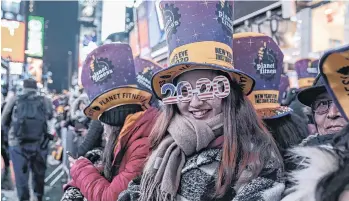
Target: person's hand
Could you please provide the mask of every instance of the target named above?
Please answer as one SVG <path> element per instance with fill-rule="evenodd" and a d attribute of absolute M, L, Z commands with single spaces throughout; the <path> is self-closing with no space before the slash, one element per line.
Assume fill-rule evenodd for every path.
<path fill-rule="evenodd" d="M 66 122 L 67 121 L 63 120 L 60 122 L 60 126 L 63 127 L 64 127 Z"/>
<path fill-rule="evenodd" d="M 82 128 L 78 130 L 82 136 L 86 136 L 88 131 L 88 129 Z"/>
<path fill-rule="evenodd" d="M 76 162 L 77 161 L 83 158 L 85 158 L 81 156 L 77 159 L 72 158 L 74 157 L 68 156 L 68 159 L 70 163 L 70 168 L 72 168 L 72 167 Z"/>

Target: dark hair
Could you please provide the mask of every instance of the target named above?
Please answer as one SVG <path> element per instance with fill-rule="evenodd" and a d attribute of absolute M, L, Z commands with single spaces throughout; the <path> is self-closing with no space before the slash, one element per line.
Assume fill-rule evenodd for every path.
<path fill-rule="evenodd" d="M 142 110 L 141 106 L 132 104 L 127 104 L 114 108 L 103 113 L 100 119 L 100 121 L 105 123 L 110 129 L 110 133 L 107 133 L 108 140 L 105 147 L 103 155 L 104 171 L 104 175 L 107 180 L 111 182 L 114 177 L 118 171 L 118 164 L 113 164 L 114 158 L 114 149 L 117 143 L 118 137 L 126 119 L 129 114 L 133 114 Z"/>
<path fill-rule="evenodd" d="M 306 122 L 300 117 L 296 114 L 292 113 L 287 115 L 280 118 L 272 119 L 265 119 L 264 122 L 269 131 L 272 135 L 275 140 L 278 147 L 281 152 L 287 151 L 285 150 L 292 147 L 292 146 L 299 145 L 309 134 Z"/>
<path fill-rule="evenodd" d="M 26 88 L 37 89 L 37 84 L 36 80 L 35 80 L 31 78 L 27 78 L 29 79 L 25 79 L 23 82 L 23 88 Z"/>
<path fill-rule="evenodd" d="M 317 201 L 337 201 L 342 193 L 349 184 L 349 124 L 339 132 L 334 138 L 333 142 L 333 146 L 335 149 L 335 154 L 333 154 L 333 157 L 337 157 L 339 161 L 339 166 L 337 171 L 325 176 L 318 184 L 316 188 L 316 195 Z"/>
<path fill-rule="evenodd" d="M 299 145 L 302 141 L 304 139 L 308 136 L 308 130 L 307 125 L 304 120 L 295 113 L 290 114 L 280 118 L 274 119 L 265 119 L 264 122 L 269 131 L 272 135 L 282 156 L 284 160 L 284 165 L 286 172 L 294 170 L 298 167 L 295 162 L 291 160 L 286 150 L 292 147 Z M 288 184 L 287 180 L 286 182 L 287 186 Z"/>
<path fill-rule="evenodd" d="M 113 167 L 114 153 L 114 149 L 117 143 L 117 140 L 121 130 L 120 126 L 112 126 L 108 125 L 106 126 L 110 126 L 110 133 L 108 133 L 108 137 L 107 135 L 108 140 L 104 149 L 103 156 L 104 173 L 104 177 L 110 182 L 111 182 L 113 178 L 117 171 L 116 168 Z"/>
<path fill-rule="evenodd" d="M 224 120 L 223 125 L 223 134 L 224 138 L 222 159 L 220 164 L 216 186 L 216 197 L 222 197 L 231 186 L 232 184 L 249 181 L 253 179 L 259 175 L 262 169 L 272 156 L 274 155 L 282 168 L 282 159 L 272 137 L 264 126 L 261 119 L 257 117 L 255 110 L 251 103 L 243 93 L 236 81 L 231 81 L 231 92 L 229 96 L 223 99 L 222 108 Z M 153 149 L 158 146 L 167 133 L 167 128 L 168 128 L 172 118 L 178 110 L 177 105 L 166 105 L 162 107 L 162 111 L 157 118 L 156 122 L 149 137 L 152 145 Z M 253 174 L 241 181 L 240 175 L 247 165 L 251 165 L 251 171 Z"/>

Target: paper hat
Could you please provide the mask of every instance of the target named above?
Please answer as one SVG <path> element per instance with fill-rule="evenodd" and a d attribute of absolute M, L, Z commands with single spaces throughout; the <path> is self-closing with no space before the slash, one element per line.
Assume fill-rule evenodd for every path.
<path fill-rule="evenodd" d="M 285 107 L 279 105 L 279 91 L 280 79 L 283 68 L 283 58 L 284 56 L 279 46 L 274 41 L 272 38 L 266 35 L 259 33 L 246 32 L 246 33 L 233 34 L 233 39 L 234 55 L 233 53 L 235 67 L 240 70 L 252 75 L 256 81 L 256 85 L 253 91 L 248 97 L 256 108 L 257 112 L 262 118 L 267 119 L 275 118 L 283 116 L 289 113 L 292 109 Z"/>
<path fill-rule="evenodd" d="M 113 43 L 100 46 L 91 52 L 87 57 L 84 63 L 81 76 L 82 84 L 91 102 L 89 106 L 84 111 L 85 115 L 95 120 L 99 118 L 103 112 L 107 111 L 115 107 L 128 104 L 140 104 L 144 109 L 148 107 L 152 96 L 150 92 L 138 89 L 137 86 L 134 64 L 131 47 L 127 44 Z"/>
<path fill-rule="evenodd" d="M 284 96 L 285 98 L 287 94 L 287 90 L 289 87 L 289 77 L 286 75 L 282 74 L 280 78 L 279 93 L 279 97 L 278 101 L 280 104 L 283 98 L 284 100 Z"/>
<path fill-rule="evenodd" d="M 52 101 L 52 102 L 55 108 L 57 108 L 60 104 L 59 99 L 57 98 Z"/>
<path fill-rule="evenodd" d="M 140 89 L 148 90 L 148 91 L 152 92 L 151 84 L 151 80 L 154 73 L 159 71 L 162 69 L 161 65 L 153 61 L 137 56 L 134 60 L 135 65 L 136 77 L 137 82 Z"/>
<path fill-rule="evenodd" d="M 153 90 L 158 98 L 162 100 L 161 87 L 167 83 L 172 83 L 177 76 L 185 72 L 197 69 L 203 69 L 218 70 L 226 72 L 241 85 L 243 91 L 246 95 L 250 93 L 254 86 L 254 80 L 248 75 L 235 69 L 232 63 L 232 44 L 233 22 L 233 1 L 228 1 L 223 0 L 219 1 L 161 1 L 160 6 L 162 11 L 165 24 L 165 29 L 169 51 L 169 67 L 158 72 L 153 76 L 152 83 Z"/>
<path fill-rule="evenodd" d="M 312 86 L 313 83 L 318 73 L 318 60 L 314 60 L 307 58 L 303 59 L 301 59 L 296 62 L 295 65 L 295 69 L 297 73 L 298 77 L 298 84 L 300 89 Z"/>
<path fill-rule="evenodd" d="M 58 98 L 57 98 L 52 101 L 52 102 L 57 113 L 60 114 L 64 112 L 64 106 L 65 106 L 63 101 L 62 101 Z"/>
<path fill-rule="evenodd" d="M 349 45 L 348 45 L 341 48 L 329 51 L 324 54 L 320 61 L 319 67 L 321 75 L 323 76 L 326 88 L 332 97 L 338 108 L 347 121 L 349 120 Z"/>

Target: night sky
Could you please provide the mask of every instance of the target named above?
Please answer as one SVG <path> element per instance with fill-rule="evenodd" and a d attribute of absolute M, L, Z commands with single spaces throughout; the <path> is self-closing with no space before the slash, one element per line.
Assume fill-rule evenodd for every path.
<path fill-rule="evenodd" d="M 68 89 L 68 51 L 73 51 L 73 60 L 76 56 L 76 46 L 78 42 L 76 40 L 76 35 L 79 29 L 79 25 L 77 20 L 78 14 L 78 1 L 36 1 L 35 10 L 33 14 L 43 16 L 45 20 L 49 20 L 48 27 L 45 31 L 46 31 L 45 45 L 49 48 L 44 52 L 44 61 L 49 65 L 48 70 L 53 73 L 52 80 L 53 78 L 53 83 L 48 85 L 50 89 L 54 89 L 58 91 L 58 92 L 64 89 Z M 77 65 L 73 64 L 72 71 L 77 70 Z"/>

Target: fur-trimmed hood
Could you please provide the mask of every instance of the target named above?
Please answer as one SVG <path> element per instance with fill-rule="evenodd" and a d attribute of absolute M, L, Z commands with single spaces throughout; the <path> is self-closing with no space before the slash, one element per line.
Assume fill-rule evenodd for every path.
<path fill-rule="evenodd" d="M 294 185 L 284 193 L 290 193 L 281 200 L 283 201 L 316 201 L 316 189 L 319 182 L 326 176 L 338 170 L 339 168 L 339 159 L 335 152 L 331 146 L 318 146 L 316 147 L 299 147 L 291 149 L 290 152 L 293 158 L 303 158 L 300 164 L 301 168 L 297 170 L 293 171 L 288 175 L 289 179 Z"/>
<path fill-rule="evenodd" d="M 299 164 L 300 168 L 288 174 L 288 180 L 295 185 L 284 192 L 288 195 L 281 201 L 314 201 L 321 200 L 326 201 L 349 200 L 348 194 L 349 192 L 349 124 L 341 131 L 334 135 L 331 143 L 327 145 L 299 147 L 290 150 L 292 161 L 301 161 Z"/>
<path fill-rule="evenodd" d="M 75 100 L 71 106 L 71 110 L 70 111 L 72 120 L 79 120 L 79 119 L 84 117 L 88 118 L 84 115 L 83 111 L 79 110 L 79 104 L 81 101 L 86 105 L 88 105 L 89 101 L 89 99 L 86 93 L 81 94 L 76 100 Z"/>

